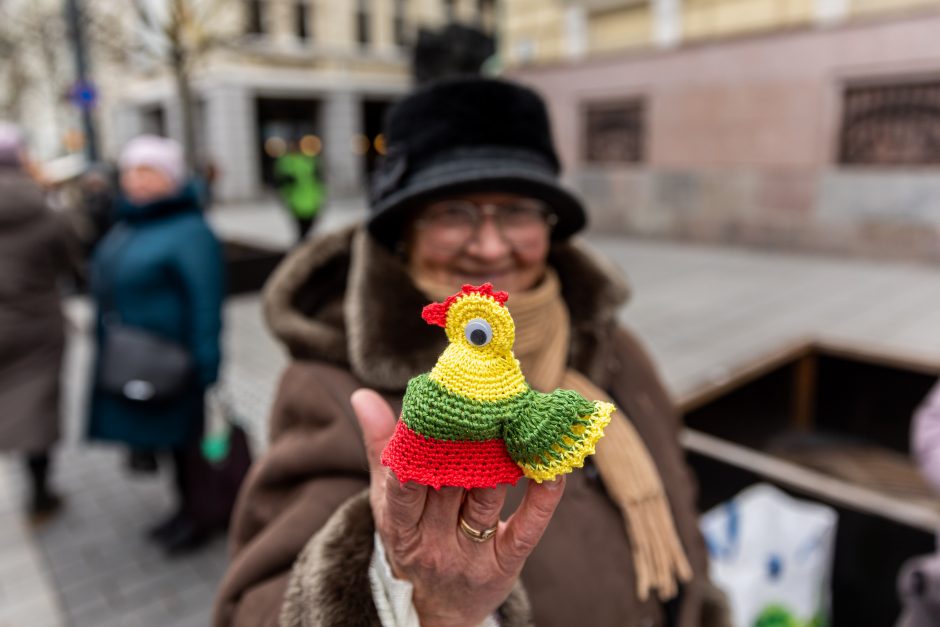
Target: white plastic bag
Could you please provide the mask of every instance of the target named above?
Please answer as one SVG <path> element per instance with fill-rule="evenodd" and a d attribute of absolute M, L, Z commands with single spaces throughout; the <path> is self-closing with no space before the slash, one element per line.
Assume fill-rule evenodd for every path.
<path fill-rule="evenodd" d="M 830 604 L 830 582 L 836 534 L 837 514 L 834 509 L 817 503 L 797 500 L 769 484 L 757 484 L 739 493 L 734 499 L 714 508 L 702 516 L 700 525 L 710 552 L 710 575 L 715 584 L 724 589 L 731 605 L 735 627 L 804 626 L 821 627 L 827 624 Z"/>

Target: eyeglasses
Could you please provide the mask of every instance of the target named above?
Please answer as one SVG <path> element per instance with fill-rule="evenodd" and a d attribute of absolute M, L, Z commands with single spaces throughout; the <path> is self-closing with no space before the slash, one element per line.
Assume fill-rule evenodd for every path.
<path fill-rule="evenodd" d="M 487 217 L 492 218 L 504 240 L 517 250 L 529 248 L 539 243 L 544 236 L 557 222 L 557 216 L 541 201 L 529 198 L 521 198 L 503 203 L 478 203 L 468 200 L 448 200 L 435 203 L 426 208 L 416 222 L 416 227 L 425 231 L 439 249 L 461 250 L 475 237 Z"/>

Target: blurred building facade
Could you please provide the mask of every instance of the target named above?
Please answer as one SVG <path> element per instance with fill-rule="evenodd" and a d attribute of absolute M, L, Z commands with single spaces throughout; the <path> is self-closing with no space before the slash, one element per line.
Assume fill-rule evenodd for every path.
<path fill-rule="evenodd" d="M 64 19 L 63 2 L 59 0 L 4 0 L 0 5 L 0 119 L 16 123 L 22 127 L 27 137 L 31 157 L 41 161 L 61 156 L 65 152 L 81 150 L 83 138 L 81 133 L 78 109 L 71 102 L 71 91 L 74 86 L 74 62 L 69 44 L 70 32 Z"/>
<path fill-rule="evenodd" d="M 539 88 L 549 100 L 561 153 L 573 184 L 589 198 L 594 228 L 651 236 L 940 261 L 940 45 L 940 0 L 519 0 L 506 3 L 500 51 L 511 74 Z"/>
<path fill-rule="evenodd" d="M 224 0 L 220 14 L 227 18 L 220 34 L 225 44 L 216 47 L 194 66 L 192 75 L 197 143 L 201 159 L 212 162 L 220 174 L 215 193 L 224 202 L 259 198 L 270 180 L 272 160 L 295 140 L 304 152 L 320 154 L 330 194 L 336 197 L 363 195 L 367 172 L 383 148 L 380 130 L 385 108 L 410 87 L 410 47 L 420 27 L 437 27 L 448 22 L 462 22 L 492 29 L 495 22 L 495 2 L 473 0 L 233 0 Z M 128 137 L 143 132 L 153 132 L 179 138 L 184 130 L 170 71 L 141 62 L 130 71 L 109 78 L 100 118 L 108 125 L 107 144 L 112 155 Z"/>

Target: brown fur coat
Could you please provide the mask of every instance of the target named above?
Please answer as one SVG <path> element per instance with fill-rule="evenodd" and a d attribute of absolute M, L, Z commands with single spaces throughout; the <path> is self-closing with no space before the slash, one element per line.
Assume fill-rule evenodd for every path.
<path fill-rule="evenodd" d="M 276 625 L 283 610 L 288 625 L 372 625 L 376 619 L 366 575 L 372 540 L 372 520 L 360 494 L 368 485 L 368 467 L 349 397 L 361 385 L 380 389 L 396 411 L 408 378 L 431 369 L 447 338 L 419 318 L 426 300 L 411 282 L 399 260 L 359 230 L 349 230 L 307 242 L 284 262 L 266 287 L 265 313 L 271 329 L 284 343 L 294 358 L 283 376 L 270 419 L 270 449 L 256 463 L 242 491 L 231 530 L 233 559 L 217 597 L 215 625 Z M 615 320 L 628 291 L 614 270 L 576 244 L 564 243 L 554 246 L 550 260 L 559 277 L 572 320 L 570 363 L 613 397 L 634 423 L 654 459 L 666 489 L 679 534 L 696 574 L 678 599 L 666 604 L 636 599 L 631 553 L 618 508 L 607 497 L 602 480 L 591 466 L 570 475 L 563 498 L 539 546 L 529 558 L 521 578 L 531 605 L 531 619 L 536 625 L 648 626 L 674 624 L 683 627 L 727 624 L 710 599 L 706 557 L 694 505 L 694 485 L 677 442 L 679 420 L 642 347 Z M 503 607 L 505 624 L 526 624 L 529 608 L 515 596 Z M 525 489 L 521 482 L 507 497 L 506 512 L 516 509 Z"/>

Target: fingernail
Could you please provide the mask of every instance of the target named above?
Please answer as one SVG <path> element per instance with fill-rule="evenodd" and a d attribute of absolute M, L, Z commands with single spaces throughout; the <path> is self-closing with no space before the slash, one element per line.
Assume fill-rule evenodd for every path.
<path fill-rule="evenodd" d="M 560 489 L 564 486 L 565 482 L 565 476 L 561 475 L 550 481 L 545 481 L 544 484 L 546 487 L 552 490 L 556 490 Z"/>

